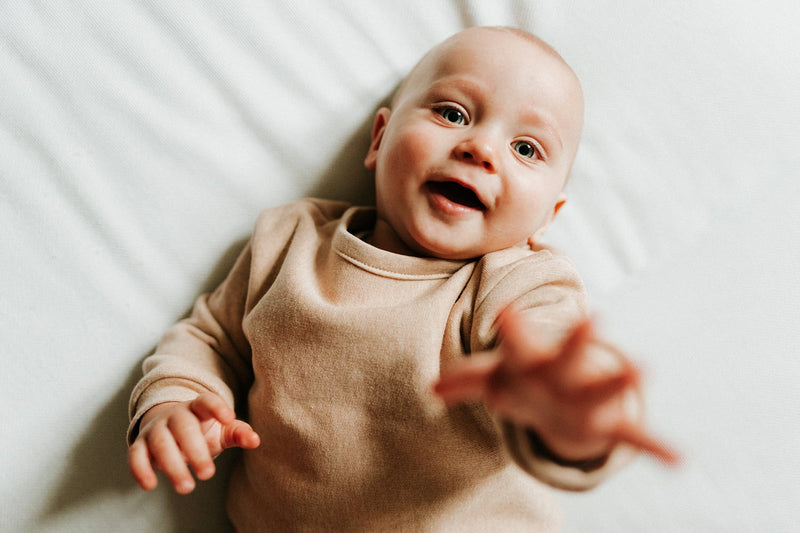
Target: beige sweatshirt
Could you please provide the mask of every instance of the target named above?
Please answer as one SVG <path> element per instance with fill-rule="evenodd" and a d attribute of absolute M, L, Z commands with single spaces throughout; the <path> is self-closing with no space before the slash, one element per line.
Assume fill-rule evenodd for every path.
<path fill-rule="evenodd" d="M 263 213 L 248 244 L 220 288 L 198 300 L 191 316 L 166 332 L 155 353 L 144 361 L 144 376 L 131 395 L 129 440 L 134 438 L 139 418 L 151 407 L 164 401 L 187 400 L 206 390 L 220 394 L 248 420 L 263 441 L 258 449 L 244 452 L 229 484 L 228 516 L 239 531 L 547 531 L 559 529 L 558 509 L 545 483 L 569 489 L 590 488 L 617 467 L 627 453 L 618 450 L 602 466 L 590 472 L 556 464 L 537 454 L 525 429 L 494 420 L 481 405 L 444 406 L 430 391 L 443 365 L 494 345 L 496 315 L 513 301 L 539 331 L 559 334 L 586 310 L 583 287 L 570 260 L 552 251 L 519 247 L 489 254 L 477 261 L 452 261 L 396 255 L 370 246 L 355 236 L 374 227 L 375 210 L 330 201 L 304 200 Z"/>

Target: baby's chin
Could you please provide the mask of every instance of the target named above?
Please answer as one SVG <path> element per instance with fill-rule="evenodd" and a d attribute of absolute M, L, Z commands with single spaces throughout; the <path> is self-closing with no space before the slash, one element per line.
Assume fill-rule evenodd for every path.
<path fill-rule="evenodd" d="M 450 243 L 444 243 L 427 241 L 419 242 L 413 241 L 406 244 L 417 256 L 453 261 L 467 261 L 479 258 L 487 254 L 504 248 L 505 247 L 469 246 L 454 246 Z"/>

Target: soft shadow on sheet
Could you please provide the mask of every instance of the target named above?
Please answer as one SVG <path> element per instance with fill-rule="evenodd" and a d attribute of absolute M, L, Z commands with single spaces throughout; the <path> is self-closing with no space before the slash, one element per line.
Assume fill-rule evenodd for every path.
<path fill-rule="evenodd" d="M 61 518 L 94 501 L 112 497 L 128 497 L 133 493 L 143 493 L 135 482 L 128 469 L 125 436 L 127 430 L 128 402 L 131 391 L 142 375 L 139 363 L 130 372 L 124 384 L 98 413 L 67 458 L 60 481 L 39 519 L 41 524 L 58 524 Z M 170 524 L 157 524 L 158 531 L 206 531 L 220 532 L 233 531 L 225 515 L 225 488 L 237 451 L 230 450 L 216 460 L 217 473 L 212 480 L 200 483 L 191 496 L 180 496 L 172 490 L 162 473 L 159 477 L 159 487 L 153 496 L 166 498 L 166 507 L 173 517 Z M 198 289 L 198 294 L 210 291 L 222 281 L 246 243 L 246 236 L 233 243 L 218 261 L 205 281 Z M 191 308 L 191 302 L 187 302 L 186 316 Z M 148 353 L 137 358 L 140 362 Z M 127 498 L 134 502 L 138 498 Z"/>
<path fill-rule="evenodd" d="M 382 106 L 388 105 L 391 96 L 387 96 L 365 117 L 361 124 L 347 139 L 343 144 L 337 156 L 332 159 L 327 167 L 321 174 L 316 184 L 308 191 L 307 196 L 348 201 L 355 205 L 375 205 L 375 193 L 373 173 L 365 168 L 363 163 L 369 147 L 372 126 L 375 113 Z"/>
<path fill-rule="evenodd" d="M 60 481 L 45 510 L 39 518 L 40 524 L 57 524 L 60 518 L 98 499 L 110 497 L 122 497 L 140 491 L 128 470 L 126 439 L 128 400 L 132 389 L 141 376 L 140 364 L 130 371 L 123 387 L 115 393 L 97 415 L 69 455 Z M 200 483 L 190 496 L 180 496 L 171 489 L 162 473 L 159 478 L 159 487 L 153 497 L 166 497 L 168 509 L 172 516 L 171 524 L 158 524 L 159 530 L 224 532 L 233 531 L 225 515 L 225 497 L 227 482 L 238 451 L 229 449 L 217 459 L 217 473 L 212 480 Z M 371 112 L 359 127 L 347 137 L 340 150 L 306 195 L 347 201 L 361 205 L 374 205 L 374 187 L 372 173 L 364 167 L 363 160 L 369 145 L 373 114 Z M 197 290 L 198 295 L 213 290 L 225 277 L 248 240 L 249 236 L 243 236 L 235 241 L 220 258 L 204 282 Z M 186 317 L 191 309 L 193 302 L 187 302 Z M 140 362 L 148 353 L 137 358 Z"/>

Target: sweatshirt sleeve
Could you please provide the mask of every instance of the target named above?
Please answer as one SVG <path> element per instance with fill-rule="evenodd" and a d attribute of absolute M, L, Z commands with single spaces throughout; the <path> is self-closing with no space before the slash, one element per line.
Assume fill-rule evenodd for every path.
<path fill-rule="evenodd" d="M 226 278 L 216 290 L 197 299 L 190 316 L 171 327 L 162 337 L 154 353 L 143 361 L 143 377 L 134 388 L 129 403 L 130 423 L 127 436 L 129 444 L 135 439 L 142 415 L 153 406 L 170 401 L 188 401 L 205 392 L 213 392 L 223 398 L 231 407 L 235 406 L 235 397 L 251 382 L 250 348 L 242 330 L 242 322 L 246 303 L 253 246 L 248 242 Z"/>
<path fill-rule="evenodd" d="M 185 401 L 193 399 L 203 392 L 214 392 L 235 408 L 243 401 L 253 381 L 251 346 L 245 333 L 246 318 L 275 279 L 300 224 L 320 226 L 340 216 L 348 207 L 347 203 L 309 199 L 304 199 L 264 211 L 258 218 L 251 238 L 225 279 L 217 289 L 198 298 L 189 317 L 177 323 L 164 334 L 153 355 L 146 358 L 143 363 L 144 376 L 134 388 L 129 403 L 130 422 L 127 435 L 129 444 L 135 439 L 142 415 L 153 406 L 170 401 Z"/>
<path fill-rule="evenodd" d="M 470 336 L 472 351 L 478 351 L 493 347 L 497 341 L 496 318 L 507 305 L 513 304 L 523 312 L 526 321 L 545 342 L 554 344 L 562 341 L 569 330 L 588 313 L 585 289 L 574 265 L 566 256 L 550 249 L 539 249 L 533 252 L 522 250 L 513 250 L 497 257 L 487 256 L 482 263 L 480 288 L 476 300 Z M 499 418 L 495 421 L 509 456 L 520 467 L 538 479 L 560 489 L 580 491 L 594 487 L 629 461 L 635 453 L 631 448 L 620 444 L 608 456 L 582 462 L 572 462 L 561 460 L 547 449 L 532 429 Z M 599 341 L 590 348 L 589 357 L 599 369 L 611 369 L 620 364 L 619 353 Z M 633 392 L 625 401 L 634 419 L 641 417 L 641 398 Z"/>

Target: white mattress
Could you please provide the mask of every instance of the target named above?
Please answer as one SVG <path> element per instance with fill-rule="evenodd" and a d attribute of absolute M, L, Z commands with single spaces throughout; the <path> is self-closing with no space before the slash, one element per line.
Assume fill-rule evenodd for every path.
<path fill-rule="evenodd" d="M 587 107 L 586 129 L 569 190 L 570 200 L 548 236 L 552 243 L 568 251 L 582 268 L 602 330 L 645 368 L 651 426 L 685 452 L 684 467 L 670 471 L 644 457 L 595 491 L 578 495 L 560 493 L 568 532 L 796 531 L 800 520 L 800 409 L 798 344 L 800 244 L 800 97 L 800 5 L 792 0 L 686 2 L 490 0 L 194 2 L 3 2 L 0 6 L 0 333 L 1 342 L 0 527 L 3 531 L 223 531 L 223 475 L 186 499 L 163 489 L 144 494 L 133 485 L 125 463 L 126 400 L 142 361 L 163 330 L 186 312 L 195 297 L 220 281 L 260 210 L 309 194 L 370 202 L 370 178 L 361 166 L 372 112 L 417 58 L 434 43 L 467 25 L 512 24 L 537 32 L 560 51 L 583 80 Z"/>

